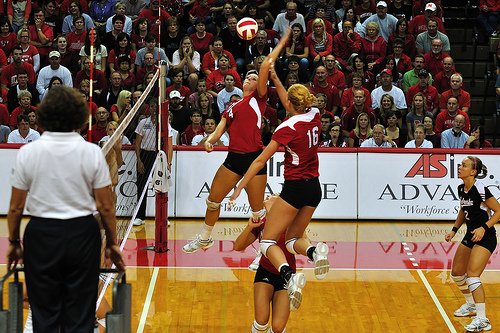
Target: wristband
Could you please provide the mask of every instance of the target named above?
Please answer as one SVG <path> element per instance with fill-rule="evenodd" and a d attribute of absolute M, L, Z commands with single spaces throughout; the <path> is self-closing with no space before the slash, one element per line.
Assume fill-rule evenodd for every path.
<path fill-rule="evenodd" d="M 452 229 L 452 231 L 456 233 L 458 230 L 458 228 L 454 226 Z"/>
<path fill-rule="evenodd" d="M 15 240 L 10 240 L 12 239 L 8 238 L 10 244 L 13 245 L 20 245 L 20 240 L 19 238 Z"/>
<path fill-rule="evenodd" d="M 488 226 L 485 222 L 484 224 L 480 226 L 486 231 L 490 228 Z"/>

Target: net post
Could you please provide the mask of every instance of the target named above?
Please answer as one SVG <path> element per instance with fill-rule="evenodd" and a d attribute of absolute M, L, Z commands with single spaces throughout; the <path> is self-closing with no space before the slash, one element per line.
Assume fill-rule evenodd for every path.
<path fill-rule="evenodd" d="M 164 252 L 168 251 L 168 193 L 156 193 L 155 198 L 155 252 Z M 158 105 L 159 111 L 159 125 L 161 142 L 161 146 L 164 151 L 168 151 L 168 113 L 165 116 L 164 112 L 169 112 L 162 109 L 162 103 L 165 99 L 166 77 L 167 65 L 160 62 L 159 89 L 159 101 Z"/>
<path fill-rule="evenodd" d="M 92 115 L 91 108 L 93 96 L 93 81 L 94 49 L 94 32 L 95 34 L 94 28 L 91 28 L 90 31 L 91 36 L 90 37 L 90 79 L 89 104 L 88 102 L 90 112 L 89 113 L 89 125 L 87 138 L 89 142 L 92 142 Z"/>

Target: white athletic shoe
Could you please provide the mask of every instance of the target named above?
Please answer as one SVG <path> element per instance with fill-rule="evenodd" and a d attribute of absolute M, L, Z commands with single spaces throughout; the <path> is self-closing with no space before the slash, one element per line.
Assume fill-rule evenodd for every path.
<path fill-rule="evenodd" d="M 134 226 L 140 226 L 144 224 L 145 224 L 145 220 L 138 218 L 136 218 L 133 223 Z"/>
<path fill-rule="evenodd" d="M 476 309 L 475 304 L 470 304 L 466 302 L 466 303 L 462 305 L 459 309 L 454 312 L 454 315 L 458 317 L 464 317 L 474 315 L 476 315 Z"/>
<path fill-rule="evenodd" d="M 327 257 L 329 250 L 328 246 L 324 243 L 322 242 L 318 242 L 320 243 L 317 243 L 315 251 L 313 253 L 314 262 L 315 266 L 315 272 L 316 278 L 321 280 L 322 279 L 326 276 L 329 270 L 329 262 Z"/>
<path fill-rule="evenodd" d="M 487 331 L 491 330 L 491 326 L 489 320 L 486 318 L 473 317 L 472 321 L 469 325 L 465 325 L 464 327 L 466 331 L 471 332 L 476 332 Z"/>
<path fill-rule="evenodd" d="M 248 266 L 248 270 L 253 271 L 251 272 L 256 272 L 259 266 L 261 257 L 262 255 L 261 250 L 257 251 L 257 254 L 255 258 L 252 263 Z"/>
<path fill-rule="evenodd" d="M 170 221 L 168 219 L 167 221 L 167 227 L 170 227 L 171 225 Z"/>
<path fill-rule="evenodd" d="M 199 234 L 198 236 L 197 234 L 196 238 L 187 244 L 182 248 L 183 252 L 188 253 L 188 254 L 197 252 L 200 249 L 207 249 L 213 246 L 214 242 L 211 236 L 208 240 L 202 240 Z"/>
<path fill-rule="evenodd" d="M 289 295 L 290 311 L 296 311 L 300 306 L 302 299 L 302 294 L 301 289 L 305 286 L 306 280 L 306 276 L 302 273 L 295 273 L 297 274 L 292 274 L 292 276 L 288 282 L 286 288 Z"/>
<path fill-rule="evenodd" d="M 28 314 L 24 328 L 23 333 L 33 333 L 32 315 L 32 311 L 30 306 Z"/>

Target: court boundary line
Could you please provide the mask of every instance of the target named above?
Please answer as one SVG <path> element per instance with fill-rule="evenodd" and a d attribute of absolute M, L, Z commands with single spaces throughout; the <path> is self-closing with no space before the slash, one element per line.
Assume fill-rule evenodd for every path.
<path fill-rule="evenodd" d="M 453 325 L 451 321 L 445 311 L 434 292 L 428 281 L 423 273 L 421 269 L 416 269 L 417 272 L 425 286 L 433 301 L 445 322 L 452 333 L 457 333 L 457 331 Z"/>
<path fill-rule="evenodd" d="M 156 283 L 158 275 L 159 269 L 159 267 L 154 267 L 153 272 L 148 289 L 147 295 L 144 304 L 139 323 L 137 330 L 137 333 L 141 333 L 145 330 L 144 329 L 152 298 Z"/>
<path fill-rule="evenodd" d="M 166 269 L 164 268 L 171 269 L 231 269 L 241 269 L 248 270 L 247 266 L 243 267 L 190 267 L 168 266 L 128 266 L 127 264 L 127 268 L 143 268 L 148 269 L 155 268 Z M 330 267 L 330 271 L 356 271 L 354 270 L 361 271 L 415 271 L 420 270 L 415 268 L 407 269 L 409 268 L 349 268 L 334 268 Z M 425 269 L 427 271 L 451 272 L 451 269 Z M 485 269 L 484 272 L 500 272 L 500 269 L 490 269 L 492 270 Z M 304 268 L 298 267 L 299 270 L 314 270 L 314 267 L 310 267 Z"/>

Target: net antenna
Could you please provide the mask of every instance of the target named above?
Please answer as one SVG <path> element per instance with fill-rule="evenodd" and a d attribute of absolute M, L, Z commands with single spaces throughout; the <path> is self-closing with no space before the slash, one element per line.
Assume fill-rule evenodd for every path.
<path fill-rule="evenodd" d="M 94 36 L 95 32 L 93 27 L 90 30 L 90 81 L 89 102 L 89 108 L 91 109 L 93 94 L 93 76 L 94 54 Z M 88 122 L 89 126 L 87 136 L 87 140 L 92 143 L 92 112 L 89 112 L 89 120 Z"/>

